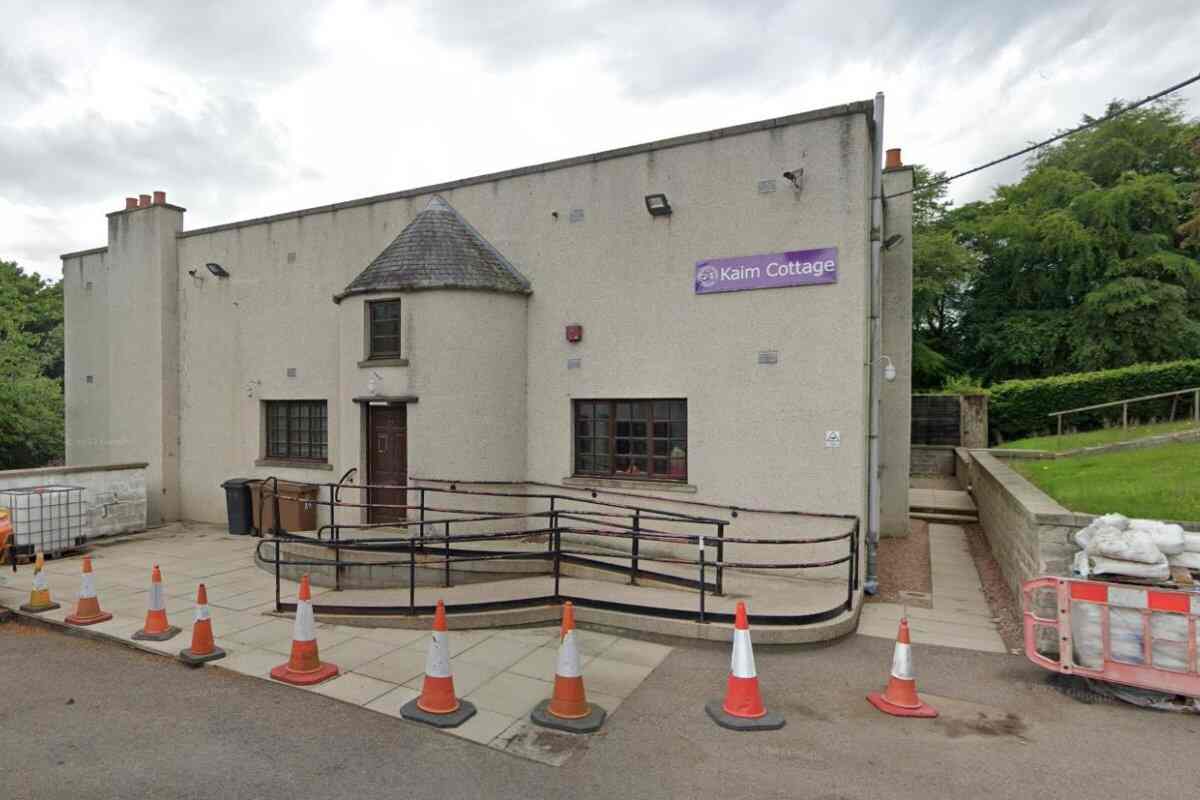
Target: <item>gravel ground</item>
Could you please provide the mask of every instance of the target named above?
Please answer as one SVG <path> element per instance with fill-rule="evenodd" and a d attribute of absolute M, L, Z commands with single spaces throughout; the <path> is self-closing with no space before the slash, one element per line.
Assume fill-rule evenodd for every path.
<path fill-rule="evenodd" d="M 930 595 L 932 591 L 931 566 L 927 521 L 910 519 L 910 534 L 906 537 L 889 537 L 880 539 L 877 554 L 877 573 L 880 591 L 875 596 L 866 598 L 868 602 L 905 603 L 910 606 L 932 608 Z M 911 593 L 901 598 L 901 592 Z"/>
<path fill-rule="evenodd" d="M 979 524 L 964 525 L 967 540 L 987 601 L 1005 645 L 1013 653 L 1023 653 L 1023 626 L 1020 603 L 1014 598 L 992 553 L 989 543 Z"/>

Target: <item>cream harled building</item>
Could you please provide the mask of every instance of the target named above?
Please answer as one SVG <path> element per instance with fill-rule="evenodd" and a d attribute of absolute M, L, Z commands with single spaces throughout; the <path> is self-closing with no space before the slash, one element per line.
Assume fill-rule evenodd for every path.
<path fill-rule="evenodd" d="M 636 494 L 711 514 L 732 508 L 852 515 L 870 533 L 873 473 L 878 475 L 876 526 L 883 535 L 906 532 L 911 352 L 911 194 L 911 173 L 894 155 L 881 177 L 882 215 L 871 197 L 880 164 L 879 100 L 859 102 L 441 184 L 192 230 L 185 226 L 185 211 L 158 192 L 108 215 L 107 246 L 63 256 L 66 315 L 67 461 L 72 465 L 146 461 L 150 520 L 225 520 L 224 479 L 257 476 L 327 484 L 355 468 L 357 483 L 397 485 L 444 480 L 556 486 L 562 491 Z M 794 522 L 786 515 L 743 513 L 735 527 L 741 535 L 773 534 Z M 878 405 L 878 463 L 872 468 L 872 406 Z M 880 341 L 872 348 L 873 316 L 879 322 Z"/>

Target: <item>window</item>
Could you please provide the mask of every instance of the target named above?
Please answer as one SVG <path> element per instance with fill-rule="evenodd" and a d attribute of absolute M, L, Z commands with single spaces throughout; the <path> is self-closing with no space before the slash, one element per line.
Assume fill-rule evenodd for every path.
<path fill-rule="evenodd" d="M 687 479 L 687 419 L 686 400 L 576 400 L 574 404 L 575 474 L 683 481 Z"/>
<path fill-rule="evenodd" d="M 267 426 L 266 455 L 269 459 L 301 460 L 323 462 L 327 461 L 327 401 L 266 401 Z"/>
<path fill-rule="evenodd" d="M 367 312 L 367 320 L 368 358 L 396 358 L 401 356 L 400 300 L 372 301 L 366 304 Z"/>

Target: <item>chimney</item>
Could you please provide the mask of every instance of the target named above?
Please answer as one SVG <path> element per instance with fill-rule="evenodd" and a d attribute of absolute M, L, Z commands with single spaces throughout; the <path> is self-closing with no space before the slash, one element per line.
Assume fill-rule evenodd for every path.
<path fill-rule="evenodd" d="M 166 195 L 165 191 L 153 191 L 153 199 L 152 201 L 154 205 L 164 205 L 166 202 Z"/>
<path fill-rule="evenodd" d="M 138 200 L 138 208 L 144 208 L 149 207 L 151 202 L 151 196 L 148 194 L 140 194 Z"/>
<path fill-rule="evenodd" d="M 125 197 L 125 210 L 130 210 L 138 208 L 138 199 L 135 197 Z"/>
<path fill-rule="evenodd" d="M 903 165 L 901 157 L 901 148 L 893 148 L 886 151 L 886 169 L 894 169 L 901 168 Z"/>

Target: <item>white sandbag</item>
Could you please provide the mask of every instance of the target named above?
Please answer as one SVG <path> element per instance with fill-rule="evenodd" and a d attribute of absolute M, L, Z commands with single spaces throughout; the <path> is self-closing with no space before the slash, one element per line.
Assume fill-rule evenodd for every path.
<path fill-rule="evenodd" d="M 1075 555 L 1073 565 L 1073 573 L 1083 578 L 1087 578 L 1090 574 L 1090 567 L 1087 553 L 1081 549 Z"/>
<path fill-rule="evenodd" d="M 1130 520 L 1126 517 L 1118 513 L 1110 513 L 1099 517 L 1092 523 L 1110 527 L 1114 527 L 1120 530 L 1127 530 L 1130 526 Z"/>
<path fill-rule="evenodd" d="M 1166 557 L 1160 554 L 1161 562 L 1154 564 L 1110 559 L 1102 556 L 1087 555 L 1089 571 L 1090 575 L 1122 575 L 1153 580 L 1167 580 L 1170 575 L 1170 568 Z"/>
<path fill-rule="evenodd" d="M 1101 622 L 1102 606 L 1094 603 L 1080 602 L 1071 602 L 1071 623 L 1074 663 L 1090 669 L 1099 670 L 1103 668 L 1103 647 Z"/>
<path fill-rule="evenodd" d="M 1099 556 L 1110 559 L 1151 564 L 1161 563 L 1166 568 L 1166 559 L 1156 546 L 1150 534 L 1142 529 L 1131 529 L 1123 531 L 1106 526 L 1092 536 L 1085 550 L 1091 556 Z"/>
<path fill-rule="evenodd" d="M 1186 532 L 1183 533 L 1184 545 L 1184 551 L 1191 553 L 1200 553 L 1200 533 Z"/>
<path fill-rule="evenodd" d="M 1150 619 L 1152 644 L 1151 657 L 1154 667 L 1186 672 L 1188 664 L 1187 642 L 1188 620 L 1186 615 L 1162 612 L 1153 612 Z M 1096 603 L 1072 601 L 1071 620 L 1074 660 L 1077 665 L 1096 670 L 1103 669 L 1102 606 Z M 1143 616 L 1141 610 L 1109 606 L 1109 650 L 1112 660 L 1128 664 L 1143 665 L 1145 656 L 1144 645 Z"/>
<path fill-rule="evenodd" d="M 1183 528 L 1178 525 L 1159 522 L 1154 520 L 1136 519 L 1129 521 L 1129 530 L 1137 530 L 1147 532 L 1158 549 L 1165 555 L 1174 555 L 1184 552 Z"/>
<path fill-rule="evenodd" d="M 1170 566 L 1184 567 L 1190 570 L 1200 570 L 1200 552 L 1186 552 L 1168 556 Z"/>

